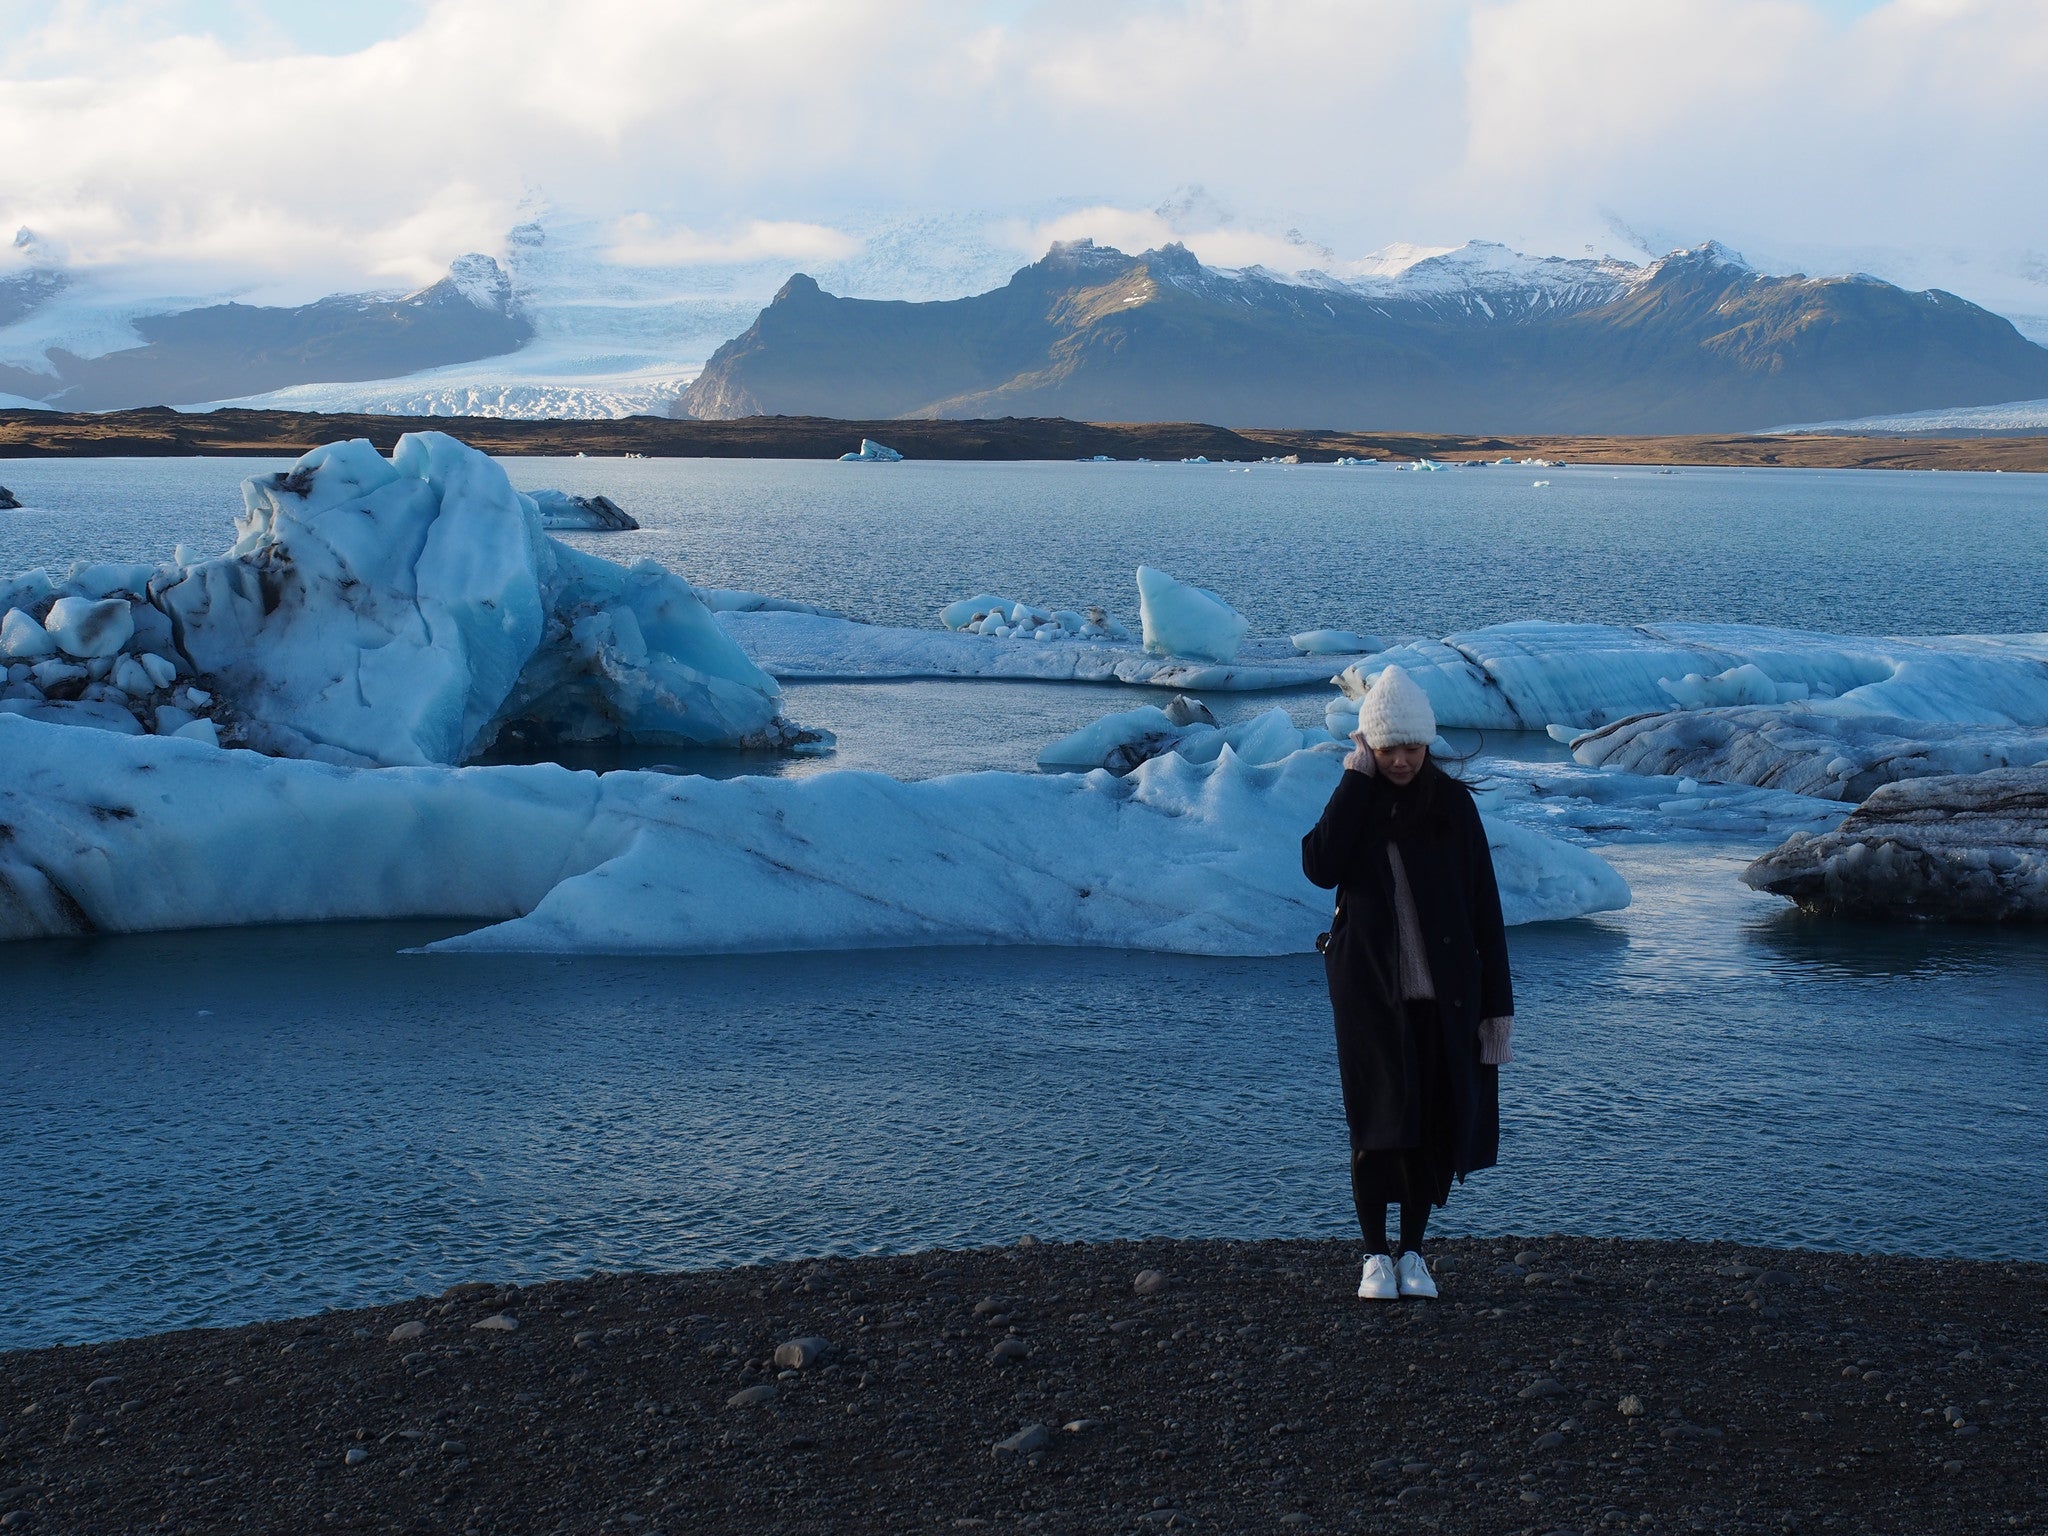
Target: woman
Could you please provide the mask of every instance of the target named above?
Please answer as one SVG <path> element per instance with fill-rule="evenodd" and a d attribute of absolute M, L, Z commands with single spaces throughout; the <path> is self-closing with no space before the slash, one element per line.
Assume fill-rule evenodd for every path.
<path fill-rule="evenodd" d="M 1364 700 L 1343 776 L 1317 825 L 1303 839 L 1303 869 L 1312 883 L 1340 891 L 1325 954 L 1350 1142 L 1353 1197 L 1367 1250 L 1358 1296 L 1375 1300 L 1438 1295 L 1420 1248 L 1431 1207 L 1446 1204 L 1452 1180 L 1496 1163 L 1498 1150 L 1497 1067 L 1511 1060 L 1512 994 L 1502 914 L 1491 856 L 1471 791 L 1429 757 L 1437 725 L 1426 693 L 1397 665 L 1381 671 Z M 1390 1203 L 1400 1206 L 1398 1265 L 1389 1255 L 1385 1220 Z"/>

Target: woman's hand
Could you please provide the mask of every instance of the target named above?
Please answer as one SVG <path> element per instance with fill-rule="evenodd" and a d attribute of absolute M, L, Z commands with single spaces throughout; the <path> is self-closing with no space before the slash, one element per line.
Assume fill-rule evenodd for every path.
<path fill-rule="evenodd" d="M 1344 760 L 1344 768 L 1371 777 L 1376 776 L 1377 768 L 1372 750 L 1360 730 L 1355 730 L 1349 735 L 1354 747 Z"/>

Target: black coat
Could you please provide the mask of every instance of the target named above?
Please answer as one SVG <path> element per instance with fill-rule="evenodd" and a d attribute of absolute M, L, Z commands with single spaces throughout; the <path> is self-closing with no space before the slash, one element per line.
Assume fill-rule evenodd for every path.
<path fill-rule="evenodd" d="M 1443 1025 L 1454 1170 L 1459 1177 L 1498 1161 L 1498 1068 L 1480 1062 L 1479 1022 L 1514 1013 L 1509 964 L 1496 878 L 1480 815 L 1467 788 L 1432 765 L 1425 766 L 1433 808 L 1424 815 L 1421 778 L 1403 790 L 1376 776 L 1346 770 L 1316 826 L 1303 838 L 1303 869 L 1313 884 L 1340 891 L 1325 962 L 1335 1021 L 1346 1112 L 1354 1153 L 1421 1146 L 1423 1097 L 1400 992 L 1399 939 L 1387 840 L 1398 846 L 1418 912 Z"/>

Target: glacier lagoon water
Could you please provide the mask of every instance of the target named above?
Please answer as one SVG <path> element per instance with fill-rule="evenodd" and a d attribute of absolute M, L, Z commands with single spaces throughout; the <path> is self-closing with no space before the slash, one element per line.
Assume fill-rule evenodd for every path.
<path fill-rule="evenodd" d="M 1349 1227 L 1327 1010 L 1314 960 L 1224 961 L 1065 951 L 940 951 L 676 961 L 403 955 L 441 927 L 373 924 L 9 946 L 0 1027 L 0 1348 L 270 1316 L 418 1294 L 460 1279 L 722 1264 L 813 1253 L 1150 1233 L 1342 1235 Z M 1897 632 L 2038 629 L 2048 606 L 2048 484 L 2017 476 L 1604 471 L 1454 473 L 1123 466 L 872 466 L 512 460 L 518 484 L 610 493 L 651 525 L 643 534 L 576 539 L 613 557 L 649 553 L 707 584 L 753 587 L 904 623 L 982 585 L 1034 597 L 1118 599 L 1140 557 L 1221 587 L 1267 632 L 1325 623 L 1425 633 L 1518 616 L 1745 620 Z M 2048 1258 L 2048 942 L 2039 934 L 1857 927 L 1798 918 L 1733 879 L 1755 848 L 1691 843 L 1614 850 L 1637 895 L 1628 912 L 1513 934 L 1523 1060 L 1505 1074 L 1505 1162 L 1456 1194 L 1442 1230 L 1689 1236 L 1883 1250 Z M 895 683 L 792 686 L 791 713 L 841 732 L 840 765 L 915 775 L 1027 763 L 1046 739 L 1139 698 L 1129 691 L 1037 684 Z M 1 476 L 31 507 L 0 518 L 0 570 L 224 545 L 238 478 L 270 464 L 203 460 L 8 463 Z M 1212 698 L 1221 713 L 1284 705 L 1313 720 L 1322 693 Z M 1490 744 L 1549 756 L 1549 742 Z"/>

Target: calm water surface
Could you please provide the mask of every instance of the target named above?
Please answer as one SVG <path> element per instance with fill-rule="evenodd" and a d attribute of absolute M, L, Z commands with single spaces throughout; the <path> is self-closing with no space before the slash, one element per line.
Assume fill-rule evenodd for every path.
<path fill-rule="evenodd" d="M 1142 560 L 1223 592 L 1268 635 L 1327 625 L 1430 635 L 1517 618 L 1608 621 L 1721 620 L 1859 633 L 2032 632 L 2048 624 L 2048 476 L 1807 470 L 1477 469 L 1424 475 L 1381 468 L 919 463 L 884 466 L 805 461 L 505 459 L 515 485 L 610 495 L 647 526 L 637 534 L 571 536 L 614 560 L 651 555 L 696 582 L 816 601 L 882 623 L 929 624 L 940 605 L 985 589 L 1061 604 L 1095 601 L 1135 618 L 1134 569 Z M 154 561 L 182 541 L 203 552 L 225 548 L 243 476 L 284 467 L 283 459 L 0 461 L 0 480 L 38 510 L 0 516 L 0 571 L 87 557 Z"/>
<path fill-rule="evenodd" d="M 1327 1006 L 1317 964 L 1038 950 L 929 951 L 691 960 L 402 955 L 445 928 L 375 924 L 13 945 L 0 952 L 0 1348 L 287 1314 L 434 1291 L 453 1281 L 1004 1241 L 1148 1234 L 1339 1235 L 1351 1229 Z M 1433 633 L 1509 617 L 1756 620 L 1853 631 L 2041 630 L 2048 605 L 2044 486 L 2022 476 L 1568 471 L 1452 473 L 1058 465 L 839 465 L 510 460 L 518 484 L 610 493 L 651 526 L 641 534 L 576 540 L 615 559 L 649 553 L 704 583 L 770 590 L 904 623 L 979 587 L 1122 607 L 1140 558 L 1220 587 L 1270 633 L 1322 622 Z M 1718 1237 L 1875 1250 L 2048 1258 L 2048 939 L 2038 933 L 1852 926 L 1799 919 L 1733 878 L 1755 848 L 1690 844 L 1613 850 L 1637 897 L 1629 912 L 1513 932 L 1522 1061 L 1504 1073 L 1504 1163 L 1455 1193 L 1444 1230 Z M 1140 697 L 1113 689 L 1030 684 L 793 685 L 791 714 L 841 733 L 839 756 L 791 768 L 871 767 L 908 776 L 1027 763 L 1048 739 Z M 0 569 L 224 547 L 239 477 L 275 465 L 205 460 L 4 464 L 0 476 L 35 509 L 0 516 Z M 1212 699 L 1226 717 L 1279 704 L 1316 720 L 1321 693 Z"/>

